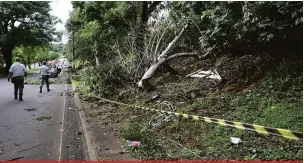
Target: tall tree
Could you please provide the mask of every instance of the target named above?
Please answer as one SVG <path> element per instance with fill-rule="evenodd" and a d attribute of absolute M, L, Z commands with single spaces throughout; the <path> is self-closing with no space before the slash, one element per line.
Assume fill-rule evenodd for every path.
<path fill-rule="evenodd" d="M 63 42 L 62 44 L 63 38 L 63 31 L 58 31 L 56 35 L 57 35 L 57 40 L 58 38 L 57 42 L 58 40 L 60 44 L 60 52 L 63 53 Z"/>
<path fill-rule="evenodd" d="M 0 46 L 2 54 L 6 64 L 7 71 L 12 64 L 12 52 L 14 48 L 20 45 L 29 46 L 29 45 L 34 46 L 46 44 L 53 40 L 53 36 L 55 33 L 54 25 L 57 23 L 57 19 L 49 14 L 50 8 L 49 2 L 19 1 L 20 2 L 6 1 L 2 1 L 0 4 Z"/>
<path fill-rule="evenodd" d="M 125 2 L 116 2 L 112 1 L 100 2 L 95 2 L 90 1 L 86 2 L 72 2 L 74 10 L 70 19 L 66 25 L 69 31 L 72 35 L 73 40 L 77 40 L 76 43 L 75 52 L 78 57 L 90 59 L 94 58 L 96 65 L 98 66 L 101 58 L 104 59 L 111 57 L 110 55 L 106 55 L 109 50 L 109 47 L 113 44 L 116 39 L 120 39 L 128 33 L 129 27 L 129 20 L 133 18 L 128 13 L 128 11 L 130 4 Z M 84 54 L 90 50 L 90 55 L 79 56 Z"/>
<path fill-rule="evenodd" d="M 36 54 L 36 48 L 31 46 L 21 46 L 16 48 L 15 47 L 14 54 L 17 55 L 19 57 L 20 57 L 24 60 L 24 64 L 28 66 L 29 69 L 31 69 L 31 65 L 34 63 L 34 59 Z"/>
<path fill-rule="evenodd" d="M 147 25 L 149 18 L 150 17 L 152 13 L 161 2 L 162 1 L 142 1 L 141 4 L 141 10 L 139 29 L 138 37 L 137 42 L 137 46 L 142 48 L 143 51 L 145 48 L 145 41 L 147 30 Z M 137 57 L 137 60 L 139 63 L 142 58 L 143 53 L 139 53 Z"/>

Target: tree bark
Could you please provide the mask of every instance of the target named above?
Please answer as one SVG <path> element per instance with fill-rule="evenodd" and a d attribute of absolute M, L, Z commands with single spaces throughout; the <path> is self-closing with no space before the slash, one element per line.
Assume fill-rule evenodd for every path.
<path fill-rule="evenodd" d="M 7 73 L 8 73 L 9 70 L 13 62 L 12 61 L 12 56 L 13 46 L 2 46 L 1 49 L 1 51 L 3 55 L 3 57 L 5 61 Z"/>
<path fill-rule="evenodd" d="M 100 59 L 98 55 L 98 45 L 96 41 L 94 44 L 94 51 L 93 49 L 95 60 L 96 68 L 100 68 Z"/>
<path fill-rule="evenodd" d="M 95 60 L 97 69 L 98 68 L 100 68 L 100 62 L 98 56 L 95 55 Z"/>
<path fill-rule="evenodd" d="M 143 1 L 142 4 L 142 10 L 141 21 L 143 24 L 147 22 L 148 20 L 149 14 L 148 16 L 149 12 L 148 3 L 147 1 Z"/>
<path fill-rule="evenodd" d="M 30 70 L 31 68 L 31 58 L 29 53 L 28 55 L 30 56 L 27 56 L 27 64 Z"/>
<path fill-rule="evenodd" d="M 160 67 L 164 65 L 170 72 L 174 74 L 177 73 L 167 62 L 168 61 L 175 58 L 180 57 L 198 57 L 198 54 L 196 53 L 179 53 L 170 56 L 166 58 L 160 58 L 157 62 L 152 65 L 144 75 L 140 81 L 138 83 L 138 87 L 144 89 L 150 88 L 149 87 L 150 85 L 148 80 L 155 74 Z"/>
<path fill-rule="evenodd" d="M 169 52 L 173 46 L 174 46 L 184 33 L 187 28 L 189 27 L 188 22 L 183 28 L 179 34 L 172 40 L 164 51 L 159 55 L 158 60 L 161 58 L 166 58 L 166 56 Z"/>
<path fill-rule="evenodd" d="M 136 41 L 136 45 L 141 48 L 140 51 L 144 51 L 145 47 L 145 41 L 146 27 L 148 19 L 148 3 L 147 1 L 143 1 L 141 5 L 141 14 L 139 27 L 138 32 L 138 36 Z M 140 64 L 143 57 L 143 53 L 138 53 L 136 57 L 136 60 L 140 67 L 142 67 L 142 65 Z"/>
<path fill-rule="evenodd" d="M 140 20 L 139 30 L 138 37 L 136 41 L 136 45 L 141 48 L 143 48 L 139 51 L 144 51 L 146 45 L 145 44 L 146 35 L 147 31 L 147 23 L 152 12 L 156 9 L 157 5 L 161 3 L 161 1 L 152 1 L 154 2 L 148 1 L 142 1 L 141 15 Z M 141 61 L 143 57 L 143 53 L 138 53 L 136 59 L 137 57 L 137 63 L 141 63 Z M 143 65 L 139 64 L 140 67 L 143 67 L 141 66 Z"/>
<path fill-rule="evenodd" d="M 178 57 L 187 57 L 196 55 L 197 57 L 197 53 L 179 53 L 171 56 L 167 56 L 167 55 L 172 48 L 178 41 L 184 33 L 187 28 L 189 27 L 188 23 L 187 23 L 176 37 L 169 43 L 167 47 L 159 56 L 156 63 L 153 64 L 144 75 L 140 81 L 138 83 L 138 87 L 144 89 L 150 88 L 149 87 L 150 83 L 149 85 L 148 79 L 152 77 L 161 65 L 163 65 L 168 60 Z M 165 67 L 166 68 L 171 72 L 174 74 L 173 68 L 168 64 L 166 64 Z"/>

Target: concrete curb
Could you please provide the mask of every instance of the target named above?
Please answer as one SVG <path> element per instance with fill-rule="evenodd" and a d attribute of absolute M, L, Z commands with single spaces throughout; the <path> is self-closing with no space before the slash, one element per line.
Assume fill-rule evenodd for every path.
<path fill-rule="evenodd" d="M 85 141 L 85 148 L 87 155 L 87 159 L 90 161 L 98 161 L 97 156 L 97 152 L 93 142 L 91 140 L 92 136 L 92 132 L 88 129 L 90 129 L 90 127 L 88 123 L 84 112 L 82 109 L 82 107 L 79 99 L 77 93 L 74 93 L 74 97 L 73 97 L 75 104 L 75 105 L 79 111 L 79 115 L 81 123 L 81 125 Z M 72 81 L 72 88 L 74 92 L 76 90 L 75 86 Z"/>

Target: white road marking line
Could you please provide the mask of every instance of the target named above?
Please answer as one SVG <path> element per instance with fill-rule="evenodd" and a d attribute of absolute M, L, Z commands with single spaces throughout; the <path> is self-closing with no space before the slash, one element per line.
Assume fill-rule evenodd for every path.
<path fill-rule="evenodd" d="M 60 141 L 59 144 L 60 142 L 59 147 L 59 154 L 58 161 L 61 161 L 62 153 L 62 142 L 63 138 L 64 124 L 64 119 L 66 104 L 66 100 L 67 96 L 65 96 L 64 101 L 62 116 L 62 121 L 61 128 L 60 132 L 61 131 Z M 67 83 L 65 89 L 67 92 L 67 85 L 68 87 Z"/>

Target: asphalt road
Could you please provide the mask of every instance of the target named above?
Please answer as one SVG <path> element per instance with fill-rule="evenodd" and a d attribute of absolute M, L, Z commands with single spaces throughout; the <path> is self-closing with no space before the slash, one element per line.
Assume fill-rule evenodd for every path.
<path fill-rule="evenodd" d="M 78 112 L 74 110 L 74 105 L 72 97 L 69 96 L 71 89 L 69 85 L 65 84 L 50 85 L 51 92 L 46 92 L 46 88 L 44 86 L 43 93 L 39 94 L 39 85 L 25 85 L 23 97 L 24 101 L 14 100 L 13 89 L 13 84 L 2 78 L 0 81 L 0 160 L 8 160 L 12 159 L 25 160 L 85 160 L 82 135 L 80 127 Z"/>

